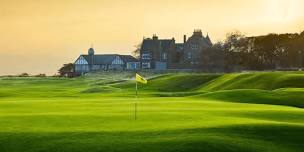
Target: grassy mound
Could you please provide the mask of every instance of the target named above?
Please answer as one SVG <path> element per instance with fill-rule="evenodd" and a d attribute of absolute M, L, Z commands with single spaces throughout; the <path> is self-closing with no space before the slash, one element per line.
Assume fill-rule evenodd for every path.
<path fill-rule="evenodd" d="M 212 80 L 217 78 L 221 75 L 213 74 L 170 74 L 166 75 L 163 75 L 155 78 L 149 79 L 148 84 L 144 85 L 139 84 L 139 89 L 143 91 L 148 91 L 167 92 L 182 92 L 193 91 L 195 90 L 204 84 L 211 81 Z M 114 87 L 117 87 L 125 89 L 134 89 L 135 82 L 129 82 L 125 83 L 114 85 Z"/>
<path fill-rule="evenodd" d="M 149 79 L 149 83 L 146 85 L 139 85 L 140 89 L 146 91 L 171 92 L 204 91 L 234 90 L 235 89 L 254 89 L 269 90 L 273 90 L 281 88 L 304 88 L 304 74 L 295 72 L 268 72 L 266 73 L 245 73 L 223 74 L 172 74 L 164 75 L 151 79 Z M 130 81 L 128 82 L 114 85 L 114 87 L 125 89 L 129 89 L 133 90 L 135 82 Z"/>
<path fill-rule="evenodd" d="M 289 88 L 291 89 L 281 89 L 272 91 L 264 90 L 243 89 L 239 90 L 229 90 L 219 91 L 208 93 L 201 95 L 196 96 L 198 97 L 202 97 L 214 99 L 222 101 L 235 102 L 245 103 L 266 104 L 279 105 L 292 106 L 297 107 L 304 108 L 304 89 L 293 89 Z"/>
<path fill-rule="evenodd" d="M 304 74 L 302 73 L 298 73 L 276 72 L 269 72 L 267 73 L 254 73 L 242 74 L 244 73 L 238 74 L 226 74 L 216 79 L 211 81 L 200 89 L 200 90 L 211 91 L 226 90 L 241 89 L 253 89 L 272 90 L 282 88 L 304 88 Z"/>
<path fill-rule="evenodd" d="M 267 104 L 291 106 L 304 108 L 304 102 L 303 89 L 296 89 L 299 88 L 304 88 L 304 74 L 300 72 L 265 72 L 263 73 L 245 73 L 223 74 L 224 75 L 216 74 L 173 74 L 165 75 L 151 79 L 147 85 L 140 85 L 139 88 L 141 92 L 152 92 L 153 95 L 161 97 L 182 97 L 194 95 L 198 95 L 202 97 L 232 102 L 254 103 L 259 104 Z M 130 89 L 134 91 L 134 82 L 126 82 L 115 86 L 125 89 Z"/>
<path fill-rule="evenodd" d="M 150 80 L 148 85 L 143 85 L 141 89 L 158 91 L 173 92 L 179 92 L 192 91 L 196 89 L 202 85 L 218 77 L 219 77 L 219 75 L 207 74 L 179 74 L 177 75 L 170 75 L 164 76 Z"/>

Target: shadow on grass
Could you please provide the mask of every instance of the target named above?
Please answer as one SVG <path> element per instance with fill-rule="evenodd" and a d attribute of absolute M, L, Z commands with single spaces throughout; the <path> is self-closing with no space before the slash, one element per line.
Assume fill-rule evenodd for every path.
<path fill-rule="evenodd" d="M 280 105 L 296 107 L 300 108 L 304 108 L 304 94 L 303 96 L 304 91 L 296 91 L 285 89 L 287 90 L 276 90 L 272 91 L 253 89 L 240 89 L 238 90 L 230 90 L 218 91 L 195 96 L 197 98 L 208 98 L 213 99 L 230 102 L 246 103 L 263 104 Z"/>
<path fill-rule="evenodd" d="M 279 124 L 281 125 L 269 124 L 252 124 L 250 125 L 246 125 L 228 126 L 216 128 L 203 128 L 180 130 L 175 130 L 148 132 L 87 132 L 53 133 L 0 133 L 0 148 L 1 152 L 52 152 L 56 151 L 65 152 L 87 152 L 110 151 L 124 152 L 128 151 L 163 152 L 190 152 L 194 151 L 211 152 L 237 152 L 272 151 L 281 152 L 290 151 L 303 151 L 304 143 L 304 127 L 302 126 Z"/>

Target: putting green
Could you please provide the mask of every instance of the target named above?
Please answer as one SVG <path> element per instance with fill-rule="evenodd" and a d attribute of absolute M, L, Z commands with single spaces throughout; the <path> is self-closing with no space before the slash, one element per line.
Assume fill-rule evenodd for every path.
<path fill-rule="evenodd" d="M 279 86 L 278 81 L 288 87 L 266 87 L 250 80 L 253 76 L 243 81 L 249 85 L 236 84 L 239 82 L 229 80 L 231 85 L 222 81 L 227 77 L 233 77 L 240 74 L 223 75 L 191 74 L 170 75 L 154 78 L 147 86 L 140 86 L 140 94 L 138 100 L 138 119 L 134 121 L 134 83 L 125 79 L 125 81 L 107 78 L 103 79 L 84 77 L 74 79 L 54 78 L 0 78 L 0 152 L 9 152 L 64 151 L 68 152 L 75 151 L 154 151 L 172 152 L 179 151 L 221 151 L 234 152 L 253 151 L 300 152 L 304 150 L 304 110 L 300 107 L 304 104 L 303 90 L 299 84 L 295 83 L 293 79 L 299 80 L 303 77 L 301 73 L 265 73 L 261 75 L 280 75 L 278 79 L 273 79 L 272 86 Z M 294 74 L 298 78 L 284 78 Z M 266 82 L 259 80 L 261 84 Z M 218 88 L 223 85 L 223 89 Z"/>

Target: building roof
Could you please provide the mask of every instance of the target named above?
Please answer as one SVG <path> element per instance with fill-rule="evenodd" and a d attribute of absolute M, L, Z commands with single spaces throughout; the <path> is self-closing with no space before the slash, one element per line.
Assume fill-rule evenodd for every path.
<path fill-rule="evenodd" d="M 160 47 L 162 51 L 168 50 L 172 47 L 172 43 L 174 43 L 174 40 L 170 39 L 172 40 L 160 40 Z"/>
<path fill-rule="evenodd" d="M 208 44 L 212 46 L 212 43 L 208 33 L 206 37 L 207 38 L 205 38 Z"/>
<path fill-rule="evenodd" d="M 119 55 L 120 58 L 125 62 L 139 62 L 139 60 L 134 57 L 130 55 Z"/>
<path fill-rule="evenodd" d="M 149 39 L 144 39 L 143 41 L 141 50 L 144 51 L 151 51 L 149 50 L 157 48 L 157 50 L 162 51 L 164 51 L 169 50 L 172 45 L 173 43 L 174 45 L 175 40 L 173 39 L 153 39 L 147 38 Z"/>
<path fill-rule="evenodd" d="M 147 51 L 151 48 L 150 47 L 154 45 L 156 43 L 151 39 L 147 39 L 143 40 L 143 42 L 141 48 L 142 51 Z"/>
<path fill-rule="evenodd" d="M 111 54 L 98 54 L 94 55 L 80 55 L 90 64 L 92 64 L 92 59 L 94 62 L 94 64 L 100 64 L 98 65 L 105 64 L 112 64 L 112 61 L 118 56 L 125 62 L 138 62 L 138 60 L 132 56 L 131 55 L 127 55 Z"/>
<path fill-rule="evenodd" d="M 187 42 L 192 41 L 199 42 L 203 47 L 207 47 L 207 48 L 212 46 L 213 45 L 210 39 L 209 35 L 208 35 L 205 37 L 200 33 L 193 32 L 195 33 L 190 37 L 189 38 L 187 41 Z"/>

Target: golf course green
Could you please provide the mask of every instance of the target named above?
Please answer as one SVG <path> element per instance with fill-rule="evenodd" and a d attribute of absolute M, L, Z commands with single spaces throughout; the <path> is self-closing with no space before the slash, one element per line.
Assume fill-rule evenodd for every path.
<path fill-rule="evenodd" d="M 150 78 L 147 85 L 139 84 L 139 94 L 136 100 L 135 95 L 135 82 L 132 78 L 133 74 L 121 76 L 101 75 L 95 74 L 72 78 L 38 77 L 0 77 L 0 152 L 199 152 L 304 152 L 304 72 L 258 72 L 256 73 L 208 74 L 198 73 L 173 73 L 154 76 L 142 75 Z M 134 117 L 134 105 L 137 101 L 137 121 Z"/>

